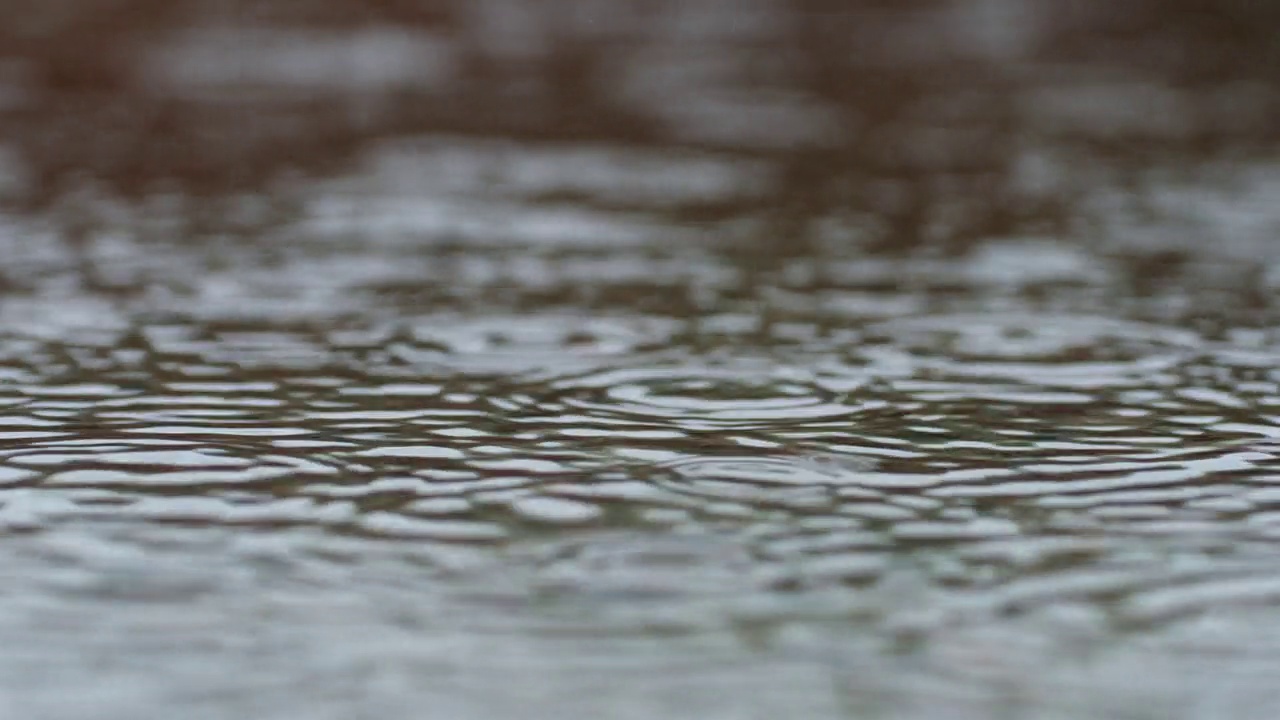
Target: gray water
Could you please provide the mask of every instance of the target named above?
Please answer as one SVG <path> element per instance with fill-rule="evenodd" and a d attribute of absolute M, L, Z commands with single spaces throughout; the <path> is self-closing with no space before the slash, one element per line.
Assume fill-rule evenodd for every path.
<path fill-rule="evenodd" d="M 519 718 L 1272 719 L 1280 709 L 1280 461 L 1280 266 L 1274 13 L 1242 3 L 945 3 L 848 7 L 799 2 L 403 4 L 357 14 L 318 2 L 228 5 L 89 0 L 26 5 L 0 56 L 0 681 L 0 715 L 54 720 L 164 718 Z"/>

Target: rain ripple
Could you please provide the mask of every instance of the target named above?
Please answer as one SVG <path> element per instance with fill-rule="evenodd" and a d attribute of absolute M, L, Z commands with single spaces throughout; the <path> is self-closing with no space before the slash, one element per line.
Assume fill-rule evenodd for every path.
<path fill-rule="evenodd" d="M 791 423 L 802 423 L 847 416 L 853 411 L 838 394 L 826 392 L 812 382 L 804 371 L 769 361 L 755 363 L 736 361 L 699 366 L 687 363 L 662 365 L 655 357 L 655 362 L 639 368 L 613 369 L 584 376 L 559 378 L 547 385 L 555 400 L 567 407 L 592 417 L 615 417 L 637 423 L 659 424 L 684 430 L 697 430 L 774 427 Z"/>
<path fill-rule="evenodd" d="M 990 313 L 921 316 L 889 320 L 867 329 L 870 360 L 880 364 L 905 364 L 919 371 L 973 381 L 992 380 L 1016 381 L 1042 389 L 1068 389 L 1093 390 L 1151 384 L 1203 345 L 1194 332 L 1157 325 L 1095 316 L 994 312 Z"/>

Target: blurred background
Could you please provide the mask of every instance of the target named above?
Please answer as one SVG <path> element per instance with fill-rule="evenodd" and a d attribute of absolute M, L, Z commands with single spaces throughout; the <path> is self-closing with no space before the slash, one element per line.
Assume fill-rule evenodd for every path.
<path fill-rule="evenodd" d="M 209 0 L 7 0 L 0 36 L 0 122 L 4 200 L 21 209 L 46 209 L 91 184 L 113 197 L 134 199 L 167 192 L 189 199 L 249 194 L 284 203 L 289 178 L 346 172 L 390 141 L 427 134 L 466 150 L 431 161 L 460 184 L 479 154 L 510 144 L 547 149 L 569 144 L 632 153 L 726 153 L 765 172 L 743 171 L 734 191 L 669 190 L 661 209 L 710 222 L 749 216 L 777 224 L 778 243 L 794 248 L 830 241 L 883 250 L 927 246 L 951 251 L 992 235 L 1101 236 L 1117 221 L 1115 204 L 1168 206 L 1173 187 L 1151 188 L 1144 178 L 1164 172 L 1174 185 L 1225 174 L 1265 194 L 1276 127 L 1277 10 L 1265 2 L 1189 0 L 1063 3 L 1046 0 L 920 0 L 906 3 L 755 0 L 632 3 L 619 0 L 389 0 L 359 4 L 304 0 L 245 2 Z M 648 198 L 633 196 L 619 201 L 655 210 Z"/>

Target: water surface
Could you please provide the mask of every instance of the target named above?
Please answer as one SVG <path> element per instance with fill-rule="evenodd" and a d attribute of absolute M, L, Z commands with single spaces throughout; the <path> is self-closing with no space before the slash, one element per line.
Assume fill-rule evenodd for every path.
<path fill-rule="evenodd" d="M 122 719 L 174 714 L 195 718 L 1272 718 L 1279 707 L 1280 477 L 1277 192 L 1274 13 L 1241 3 L 1077 4 L 989 2 L 846 8 L 808 2 L 590 3 L 408 3 L 352 14 L 317 1 L 243 8 L 122 0 L 31 5 L 0 63 L 0 497 L 0 706 L 12 717 Z"/>

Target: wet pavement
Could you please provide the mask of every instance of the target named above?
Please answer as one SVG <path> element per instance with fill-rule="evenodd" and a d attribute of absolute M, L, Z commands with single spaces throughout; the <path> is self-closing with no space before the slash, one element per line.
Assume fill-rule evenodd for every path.
<path fill-rule="evenodd" d="M 1280 165 L 1277 12 L 1251 3 L 864 2 L 400 2 L 359 10 L 318 0 L 264 3 L 68 0 L 22 3 L 0 37 L 0 711 L 30 718 L 659 718 L 1273 718 L 1280 709 L 1280 472 Z"/>

